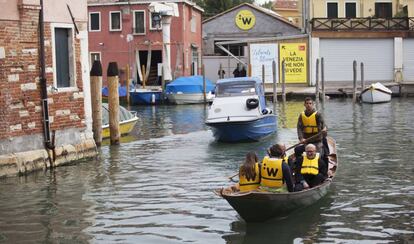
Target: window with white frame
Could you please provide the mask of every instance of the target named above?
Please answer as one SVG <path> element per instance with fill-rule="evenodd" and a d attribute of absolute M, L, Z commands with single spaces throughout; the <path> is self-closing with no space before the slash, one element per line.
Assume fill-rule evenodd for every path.
<path fill-rule="evenodd" d="M 145 12 L 143 11 L 134 11 L 133 25 L 133 33 L 136 34 L 145 34 Z"/>
<path fill-rule="evenodd" d="M 336 2 L 327 2 L 327 18 L 338 18 L 338 3 Z"/>
<path fill-rule="evenodd" d="M 54 86 L 58 88 L 67 88 L 76 86 L 76 82 L 75 57 L 74 38 L 73 33 L 74 33 L 72 25 L 62 25 L 52 25 L 53 54 L 54 81 Z"/>
<path fill-rule="evenodd" d="M 150 29 L 153 30 L 161 30 L 162 28 L 161 15 L 159 13 L 155 13 L 153 12 L 151 13 L 150 14 Z M 159 21 L 157 21 L 157 18 L 159 18 Z M 155 19 L 154 17 L 155 15 Z"/>
<path fill-rule="evenodd" d="M 100 17 L 100 12 L 90 12 L 89 15 L 89 31 L 93 32 L 95 31 L 99 31 L 101 30 Z"/>
<path fill-rule="evenodd" d="M 197 22 L 196 17 L 197 16 L 193 15 L 191 17 L 191 23 L 190 21 L 191 28 L 191 32 L 195 33 L 196 32 L 196 28 Z"/>
<path fill-rule="evenodd" d="M 120 11 L 112 11 L 109 13 L 110 21 L 110 31 L 120 31 L 122 30 L 121 13 Z"/>
<path fill-rule="evenodd" d="M 357 16 L 357 12 L 356 8 L 357 6 L 356 2 L 345 2 L 345 18 L 356 18 Z"/>
<path fill-rule="evenodd" d="M 101 59 L 101 53 L 99 52 L 90 52 L 90 68 L 91 68 L 95 60 L 96 61 L 100 61 Z"/>

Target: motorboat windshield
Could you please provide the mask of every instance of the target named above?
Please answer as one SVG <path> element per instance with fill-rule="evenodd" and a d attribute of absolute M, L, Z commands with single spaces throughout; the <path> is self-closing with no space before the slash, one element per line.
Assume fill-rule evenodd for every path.
<path fill-rule="evenodd" d="M 240 96 L 253 95 L 257 94 L 256 93 L 256 88 L 255 86 L 256 82 L 252 80 L 253 81 L 247 81 L 243 80 L 245 81 L 233 81 L 229 82 L 219 83 L 216 86 L 216 97 Z"/>

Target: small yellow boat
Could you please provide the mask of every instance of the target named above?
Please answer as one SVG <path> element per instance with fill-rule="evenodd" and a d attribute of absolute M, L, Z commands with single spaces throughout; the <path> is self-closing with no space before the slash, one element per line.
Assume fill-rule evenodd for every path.
<path fill-rule="evenodd" d="M 121 106 L 119 108 L 120 134 L 125 135 L 130 133 L 134 127 L 138 120 L 138 118 L 135 111 L 130 111 L 125 108 Z M 109 113 L 108 104 L 106 103 L 102 103 L 102 139 L 111 137 L 110 136 L 109 121 Z"/>

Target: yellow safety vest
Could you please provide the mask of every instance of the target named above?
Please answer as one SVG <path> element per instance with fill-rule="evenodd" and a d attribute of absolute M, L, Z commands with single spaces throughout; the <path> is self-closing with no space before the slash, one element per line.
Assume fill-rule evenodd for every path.
<path fill-rule="evenodd" d="M 317 153 L 314 159 L 308 159 L 306 155 L 303 158 L 303 160 L 301 170 L 301 174 L 306 174 L 317 175 L 319 172 L 318 166 L 319 154 Z"/>
<path fill-rule="evenodd" d="M 304 131 L 303 132 L 307 134 L 316 133 L 318 133 L 318 129 L 317 125 L 316 116 L 317 112 L 316 111 L 309 116 L 310 117 L 306 116 L 305 112 L 303 112 L 301 113 L 302 123 L 304 127 Z"/>
<path fill-rule="evenodd" d="M 261 168 L 261 181 L 260 185 L 262 186 L 269 187 L 273 187 L 278 188 L 283 186 L 283 178 L 282 165 L 283 159 L 269 158 L 267 155 L 263 160 Z"/>
<path fill-rule="evenodd" d="M 250 191 L 254 190 L 258 188 L 260 184 L 259 165 L 257 162 L 255 165 L 255 171 L 256 175 L 254 179 L 252 179 L 248 180 L 245 176 L 240 173 L 239 174 L 239 182 L 240 190 L 241 192 Z M 241 172 L 240 170 L 239 172 Z"/>

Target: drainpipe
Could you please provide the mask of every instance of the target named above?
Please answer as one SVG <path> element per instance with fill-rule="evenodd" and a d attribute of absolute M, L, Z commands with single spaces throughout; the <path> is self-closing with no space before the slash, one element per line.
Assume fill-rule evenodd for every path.
<path fill-rule="evenodd" d="M 48 103 L 47 88 L 47 82 L 45 68 L 45 59 L 44 36 L 44 21 L 43 4 L 43 0 L 40 0 L 40 4 L 39 23 L 40 47 L 40 58 L 39 56 L 40 61 L 41 75 L 40 79 L 41 95 L 41 100 L 43 115 L 43 123 L 44 141 L 44 145 L 46 149 L 53 150 L 53 155 L 55 154 L 54 149 L 55 148 L 54 141 L 51 140 L 50 126 L 49 115 Z M 50 158 L 49 156 L 49 160 L 51 160 Z"/>

